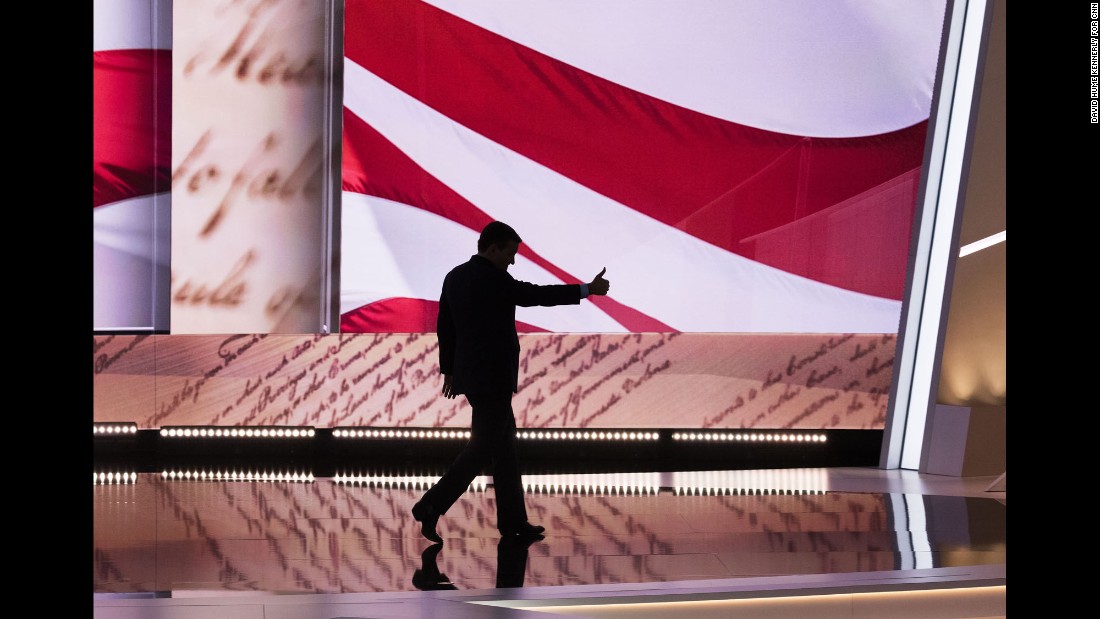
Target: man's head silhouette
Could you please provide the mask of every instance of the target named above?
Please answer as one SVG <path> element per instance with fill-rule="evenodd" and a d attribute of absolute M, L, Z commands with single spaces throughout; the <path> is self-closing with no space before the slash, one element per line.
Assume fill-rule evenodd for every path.
<path fill-rule="evenodd" d="M 488 260 L 495 266 L 506 271 L 510 265 L 515 263 L 515 256 L 522 240 L 512 227 L 502 222 L 494 221 L 484 226 L 478 241 L 478 254 Z"/>

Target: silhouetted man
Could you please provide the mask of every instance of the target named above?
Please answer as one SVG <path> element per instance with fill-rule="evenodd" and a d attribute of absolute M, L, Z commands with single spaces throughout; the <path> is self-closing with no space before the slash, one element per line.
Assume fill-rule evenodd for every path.
<path fill-rule="evenodd" d="M 449 399 L 464 393 L 472 408 L 471 439 L 442 478 L 414 505 L 412 512 L 426 538 L 436 542 L 442 541 L 436 530 L 437 521 L 466 490 L 477 475 L 491 463 L 497 506 L 497 527 L 502 535 L 539 536 L 545 527 L 529 524 L 525 507 L 516 444 L 516 426 L 511 404 L 512 395 L 517 392 L 520 348 L 515 323 L 515 306 L 549 306 L 577 304 L 588 295 L 606 295 L 610 284 L 603 276 L 606 267 L 588 284 L 537 285 L 516 280 L 508 272 L 522 241 L 514 229 L 504 223 L 494 221 L 484 227 L 478 241 L 478 253 L 450 271 L 444 279 L 437 323 L 440 369 L 444 376 L 443 395 Z"/>

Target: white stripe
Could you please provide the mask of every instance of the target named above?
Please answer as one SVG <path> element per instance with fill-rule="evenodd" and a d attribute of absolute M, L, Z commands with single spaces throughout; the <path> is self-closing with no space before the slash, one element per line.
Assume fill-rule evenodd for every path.
<path fill-rule="evenodd" d="M 468 260 L 477 250 L 478 233 L 460 224 L 421 209 L 391 201 L 344 191 L 342 198 L 341 231 L 343 241 L 341 249 L 341 314 L 345 313 L 372 302 L 394 297 L 403 297 L 438 301 L 444 276 L 454 267 Z M 583 301 L 579 306 L 517 308 L 516 319 L 555 332 L 625 332 L 624 328 L 591 303 Z M 538 284 L 561 284 L 561 280 L 521 255 L 517 255 L 516 262 L 508 271 L 517 279 Z"/>
<path fill-rule="evenodd" d="M 93 328 L 99 330 L 116 330 L 150 328 L 156 324 L 154 309 L 157 305 L 154 298 L 155 266 L 153 262 L 138 256 L 106 246 L 94 245 L 93 250 Z"/>
<path fill-rule="evenodd" d="M 93 52 L 129 49 L 172 49 L 172 0 L 94 0 L 93 5 Z"/>
<path fill-rule="evenodd" d="M 93 327 L 101 330 L 150 328 L 168 325 L 167 304 L 157 302 L 156 280 L 167 282 L 169 277 L 170 233 L 170 193 L 141 196 L 98 207 L 93 209 Z"/>
<path fill-rule="evenodd" d="M 654 317 L 680 331 L 838 333 L 897 332 L 901 302 L 848 291 L 793 275 L 722 250 L 596 193 L 453 122 L 395 88 L 350 60 L 345 59 L 345 106 L 396 145 L 426 171 L 490 215 L 513 226 L 534 251 L 584 282 L 607 265 L 612 297 Z"/>
<path fill-rule="evenodd" d="M 762 129 L 797 135 L 825 137 L 851 137 L 877 134 L 906 127 L 928 119 L 945 9 L 945 0 L 838 0 L 809 2 L 805 0 L 693 0 L 689 3 L 664 0 L 478 0 L 424 0 L 430 4 L 516 42 L 588 72 L 655 97 L 710 115 Z"/>
<path fill-rule="evenodd" d="M 147 260 L 154 260 L 156 244 L 160 243 L 166 246 L 170 241 L 170 193 L 144 195 L 100 206 L 93 209 L 93 241 L 96 246 L 106 247 Z"/>

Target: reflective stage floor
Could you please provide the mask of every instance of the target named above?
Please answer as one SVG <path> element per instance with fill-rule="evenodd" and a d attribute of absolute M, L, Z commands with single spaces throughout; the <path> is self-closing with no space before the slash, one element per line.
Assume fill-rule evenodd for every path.
<path fill-rule="evenodd" d="M 687 604 L 787 595 L 941 591 L 937 604 L 950 614 L 912 614 L 906 616 L 1001 616 L 1005 613 L 1006 499 L 1002 479 L 930 476 L 903 470 L 827 468 L 524 476 L 530 520 L 547 527 L 545 538 L 529 544 L 503 541 L 495 528 L 494 494 L 482 477 L 439 522 L 442 546 L 423 539 L 409 509 L 435 477 L 356 473 L 316 479 L 293 471 L 167 471 L 157 474 L 98 470 L 93 477 L 93 601 L 95 616 L 105 619 L 148 617 L 408 617 L 429 614 L 434 617 L 669 616 L 794 616 L 777 607 L 744 615 L 706 608 L 631 606 L 634 602 Z M 969 615 L 965 604 L 942 597 L 975 590 L 985 596 Z M 848 599 L 832 615 L 818 607 L 813 616 L 861 616 Z M 609 615 L 609 599 L 625 614 Z"/>

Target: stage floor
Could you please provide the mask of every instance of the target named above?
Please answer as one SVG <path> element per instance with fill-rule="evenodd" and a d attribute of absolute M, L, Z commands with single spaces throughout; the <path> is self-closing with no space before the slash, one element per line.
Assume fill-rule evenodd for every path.
<path fill-rule="evenodd" d="M 1006 560 L 1006 492 L 989 490 L 993 478 L 949 478 L 899 470 L 825 468 L 524 476 L 530 521 L 547 526 L 545 538 L 529 544 L 503 543 L 495 527 L 494 493 L 489 479 L 480 478 L 440 521 L 441 547 L 423 539 L 409 509 L 435 477 L 356 473 L 316 479 L 298 471 L 167 471 L 160 473 L 94 472 L 93 582 L 96 617 L 149 616 L 150 606 L 174 606 L 176 612 L 204 600 L 206 616 L 217 604 L 231 616 L 242 616 L 243 603 L 278 596 L 389 594 L 447 595 L 446 591 L 491 593 L 494 599 L 531 597 L 533 591 L 657 591 L 690 587 L 710 590 L 721 584 L 787 578 L 868 581 L 896 575 L 974 573 L 976 584 L 1002 582 Z M 550 615 L 482 606 L 482 610 L 545 617 Z M 378 607 L 372 616 L 397 616 Z M 405 606 L 416 596 L 398 595 Z M 426 610 L 418 605 L 410 616 Z"/>

